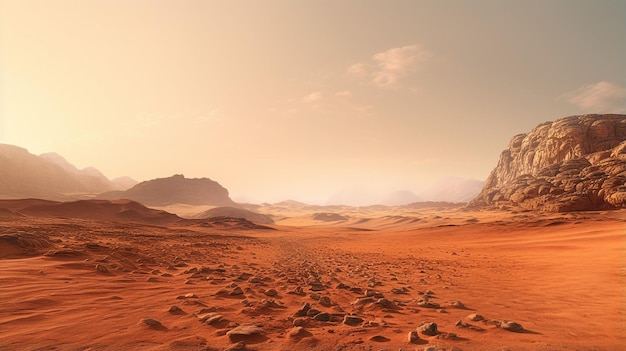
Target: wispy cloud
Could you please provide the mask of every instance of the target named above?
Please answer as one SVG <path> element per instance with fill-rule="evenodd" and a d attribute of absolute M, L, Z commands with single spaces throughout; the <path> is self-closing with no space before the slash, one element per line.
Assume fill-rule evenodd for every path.
<path fill-rule="evenodd" d="M 626 88 L 610 82 L 602 81 L 597 83 L 583 86 L 574 91 L 565 94 L 560 97 L 568 102 L 577 106 L 582 110 L 592 112 L 604 113 L 609 112 L 626 112 Z"/>
<path fill-rule="evenodd" d="M 433 54 L 429 51 L 419 45 L 409 45 L 401 47 L 394 48 L 374 54 L 368 62 L 361 62 L 353 64 L 348 68 L 348 72 L 351 76 L 368 81 L 370 83 L 382 88 L 389 88 L 398 87 L 403 79 L 422 69 L 426 63 L 432 58 Z"/>
<path fill-rule="evenodd" d="M 306 103 L 312 103 L 319 102 L 323 97 L 323 92 L 319 91 L 315 91 L 311 93 L 302 98 L 300 101 Z"/>

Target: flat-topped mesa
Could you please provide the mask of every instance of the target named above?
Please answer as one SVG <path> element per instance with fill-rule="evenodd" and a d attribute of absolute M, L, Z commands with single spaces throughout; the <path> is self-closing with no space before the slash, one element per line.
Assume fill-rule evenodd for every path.
<path fill-rule="evenodd" d="M 516 208 L 527 210 L 540 210 L 552 212 L 561 212 L 626 208 L 626 115 L 611 114 L 599 115 L 592 115 L 572 116 L 540 124 L 529 133 L 516 135 L 512 138 L 507 149 L 502 152 L 498 164 L 488 177 L 480 194 L 469 203 L 468 207 Z"/>

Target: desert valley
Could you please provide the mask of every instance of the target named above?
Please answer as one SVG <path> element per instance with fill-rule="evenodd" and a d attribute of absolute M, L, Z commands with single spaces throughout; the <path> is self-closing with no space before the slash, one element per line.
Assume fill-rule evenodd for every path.
<path fill-rule="evenodd" d="M 23 149 L 4 144 L 0 150 L 2 196 L 0 206 L 0 350 L 363 350 L 620 350 L 626 342 L 626 115 L 581 115 L 543 123 L 527 133 L 514 136 L 478 195 L 468 203 L 422 202 L 392 206 L 310 205 L 294 201 L 257 204 L 236 203 L 219 183 L 208 179 L 190 179 L 180 175 L 137 183 L 129 179 L 110 181 L 96 170 L 78 170 L 61 157 L 32 155 Z"/>

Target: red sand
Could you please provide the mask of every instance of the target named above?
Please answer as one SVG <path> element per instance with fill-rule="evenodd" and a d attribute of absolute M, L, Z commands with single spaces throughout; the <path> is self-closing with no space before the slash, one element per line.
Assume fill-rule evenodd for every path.
<path fill-rule="evenodd" d="M 0 350 L 226 350 L 242 339 L 247 350 L 423 350 L 428 347 L 444 350 L 617 350 L 626 344 L 626 226 L 623 211 L 547 216 L 528 214 L 449 211 L 439 217 L 436 212 L 415 213 L 409 218 L 383 217 L 322 225 L 305 216 L 285 220 L 315 226 L 272 226 L 278 230 L 251 230 L 196 226 L 171 228 L 76 219 L 18 218 L 8 213 L 0 219 Z M 330 315 L 330 322 L 307 317 L 295 321 L 304 328 L 295 336 L 294 315 L 304 303 Z M 420 340 L 411 344 L 406 336 L 422 322 L 436 322 L 439 334 L 434 336 L 419 334 Z M 260 326 L 261 334 L 230 338 L 226 333 L 237 326 L 251 323 Z M 525 330 L 513 333 L 496 326 L 503 319 L 521 324 Z M 210 325 L 201 322 L 195 314 L 218 313 L 222 318 Z M 344 315 L 354 315 L 364 320 L 353 326 L 342 323 Z M 139 321 L 148 316 L 161 322 L 162 326 L 151 327 Z M 474 312 L 485 317 L 488 321 L 471 321 L 466 317 Z M 461 301 L 467 309 L 452 307 L 451 301 Z M 169 313 L 170 306 L 178 306 L 183 312 Z M 311 293 L 329 297 L 329 305 Z M 427 301 L 440 307 L 419 305 L 428 296 Z M 237 290 L 234 284 L 241 288 L 242 295 L 229 295 Z M 365 300 L 368 290 L 377 296 Z M 301 287 L 303 295 L 291 294 Z M 464 326 L 455 325 L 460 319 Z"/>

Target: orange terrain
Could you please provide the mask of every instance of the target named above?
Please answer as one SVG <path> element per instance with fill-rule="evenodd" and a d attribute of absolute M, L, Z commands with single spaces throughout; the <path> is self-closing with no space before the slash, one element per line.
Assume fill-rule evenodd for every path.
<path fill-rule="evenodd" d="M 17 216 L 6 209 L 0 216 L 0 350 L 414 350 L 617 350 L 626 345 L 626 220 L 625 210 L 548 215 L 526 213 L 449 211 L 444 214 L 426 211 L 407 217 L 382 216 L 375 219 L 320 223 L 303 216 L 265 227 L 244 226 L 237 221 L 161 226 L 139 223 Z"/>

